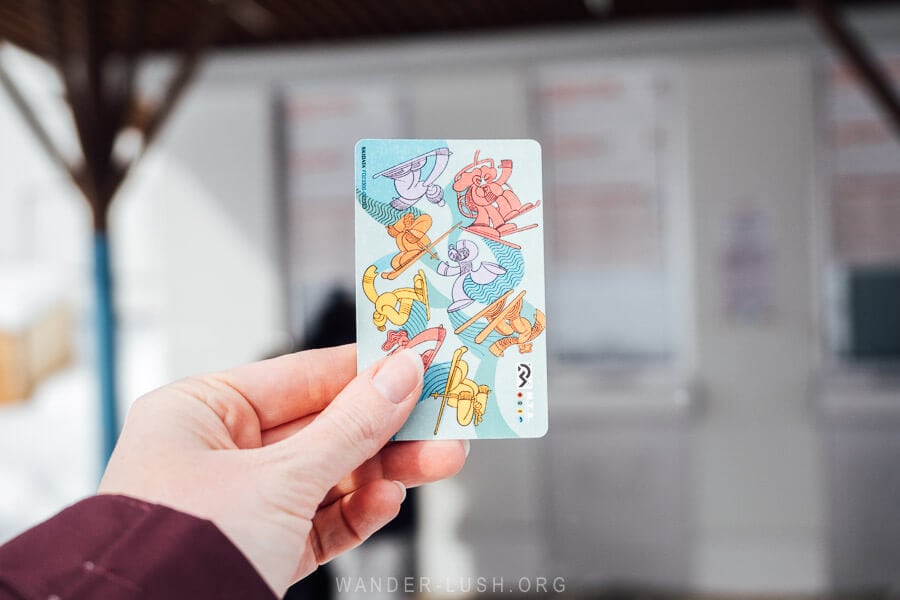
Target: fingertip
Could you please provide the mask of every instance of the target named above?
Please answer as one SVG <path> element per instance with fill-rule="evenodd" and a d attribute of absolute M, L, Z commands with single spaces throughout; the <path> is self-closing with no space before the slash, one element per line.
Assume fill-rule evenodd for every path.
<path fill-rule="evenodd" d="M 390 522 L 399 514 L 405 489 L 392 480 L 386 479 L 379 479 L 370 482 L 326 506 L 320 508 L 314 519 L 319 541 L 319 548 L 316 554 L 317 563 L 321 564 L 358 545 Z"/>
<path fill-rule="evenodd" d="M 409 399 L 420 386 L 423 376 L 423 364 L 419 354 L 413 350 L 407 349 L 390 356 L 379 368 L 372 380 L 372 384 L 383 397 L 396 404 L 400 404 Z"/>
<path fill-rule="evenodd" d="M 466 440 L 460 441 L 427 442 L 426 450 L 422 457 L 422 470 L 430 480 L 437 480 L 452 477 L 459 473 L 465 464 L 467 455 Z"/>
<path fill-rule="evenodd" d="M 416 374 L 419 379 L 421 379 L 424 373 L 424 366 L 421 355 L 415 350 L 407 348 L 398 353 L 392 355 L 404 363 L 404 367 L 409 369 Z"/>
<path fill-rule="evenodd" d="M 395 518 L 399 513 L 402 503 L 406 496 L 406 487 L 400 482 L 385 479 L 372 482 L 355 491 L 350 497 L 346 512 L 346 516 L 358 524 L 357 532 L 362 539 L 366 539 Z"/>
<path fill-rule="evenodd" d="M 457 464 L 455 469 L 450 476 L 455 475 L 460 472 L 465 465 L 470 451 L 470 444 L 469 440 L 461 440 L 460 447 L 457 453 Z"/>
<path fill-rule="evenodd" d="M 406 499 L 407 495 L 407 489 L 404 483 L 398 480 L 394 480 L 393 483 L 397 485 L 401 492 L 400 504 Z"/>

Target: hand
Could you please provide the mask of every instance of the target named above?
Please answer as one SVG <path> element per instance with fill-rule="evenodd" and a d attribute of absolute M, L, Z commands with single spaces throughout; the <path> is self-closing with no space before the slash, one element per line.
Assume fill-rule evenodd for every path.
<path fill-rule="evenodd" d="M 469 446 L 459 441 L 386 443 L 405 421 L 420 395 L 423 377 L 420 356 L 410 349 L 393 355 L 356 376 L 355 345 L 303 352 L 243 366 L 221 373 L 186 379 L 154 391 L 134 403 L 100 486 L 100 493 L 125 494 L 211 520 L 246 556 L 278 596 L 282 596 L 291 583 L 311 573 L 317 566 L 358 545 L 395 517 L 409 487 L 451 476 L 463 466 Z"/>

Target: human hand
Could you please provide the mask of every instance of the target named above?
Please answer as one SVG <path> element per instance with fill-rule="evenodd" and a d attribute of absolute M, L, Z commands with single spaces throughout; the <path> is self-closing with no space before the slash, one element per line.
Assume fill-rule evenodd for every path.
<path fill-rule="evenodd" d="M 423 376 L 421 359 L 413 350 L 400 351 L 356 376 L 355 345 L 291 354 L 215 374 L 185 379 L 151 392 L 134 403 L 100 486 L 100 493 L 121 494 L 165 505 L 212 521 L 241 550 L 277 595 L 282 596 L 291 583 L 314 571 L 317 566 L 358 545 L 396 516 L 409 487 L 451 476 L 463 466 L 468 450 L 467 442 L 450 441 L 386 443 L 402 425 L 420 396 Z"/>

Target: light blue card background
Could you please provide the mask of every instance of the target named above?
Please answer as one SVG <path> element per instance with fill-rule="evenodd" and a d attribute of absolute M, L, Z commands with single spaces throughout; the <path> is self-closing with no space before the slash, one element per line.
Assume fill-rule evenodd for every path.
<path fill-rule="evenodd" d="M 427 327 L 444 326 L 448 334 L 425 376 L 424 391 L 409 419 L 395 439 L 402 440 L 541 437 L 548 429 L 546 331 L 533 340 L 533 351 L 521 355 L 516 344 L 508 347 L 500 358 L 488 351 L 492 342 L 502 337 L 495 332 L 479 345 L 474 338 L 487 322 L 483 318 L 457 336 L 453 330 L 511 288 L 510 301 L 522 290 L 526 290 L 522 315 L 533 323 L 536 308 L 545 312 L 543 236 L 544 232 L 541 156 L 539 143 L 530 140 L 360 140 L 355 147 L 356 182 L 356 289 L 358 357 L 360 371 L 387 355 L 381 348 L 390 329 L 407 329 L 410 338 Z M 378 331 L 372 319 L 374 305 L 364 294 L 361 283 L 365 269 L 374 264 L 380 273 L 391 270 L 390 260 L 398 251 L 395 241 L 386 231 L 386 226 L 394 223 L 404 212 L 428 213 L 433 222 L 428 234 L 432 242 L 458 222 L 468 226 L 473 220 L 462 215 L 452 185 L 455 174 L 472 163 L 476 151 L 480 151 L 480 159 L 492 158 L 498 166 L 502 159 L 512 159 L 513 171 L 507 183 L 524 203 L 542 201 L 541 205 L 514 220 L 520 227 L 536 222 L 539 227 L 509 235 L 505 239 L 521 246 L 521 251 L 457 228 L 433 248 L 439 259 L 425 255 L 393 281 L 376 277 L 375 286 L 379 294 L 400 287 L 412 287 L 413 275 L 421 268 L 427 280 L 431 316 L 426 323 L 424 306 L 416 302 L 407 324 L 397 326 L 388 321 L 386 332 Z M 374 174 L 441 147 L 450 148 L 449 163 L 434 183 L 443 189 L 445 206 L 436 206 L 423 197 L 411 209 L 397 210 L 389 204 L 398 195 L 392 179 Z M 445 406 L 438 435 L 433 435 L 441 400 L 431 394 L 443 394 L 454 350 L 464 344 L 468 349 L 462 358 L 469 363 L 469 378 L 492 389 L 480 425 L 459 426 L 455 409 Z M 476 242 L 479 253 L 473 267 L 484 261 L 499 263 L 507 271 L 485 286 L 468 281 L 464 289 L 477 302 L 459 311 L 448 313 L 455 276 L 440 276 L 436 270 L 441 260 L 447 260 L 448 245 L 464 238 Z M 526 390 L 517 388 L 518 363 L 528 363 L 533 374 Z M 430 174 L 436 158 L 430 157 L 422 169 L 423 178 Z"/>

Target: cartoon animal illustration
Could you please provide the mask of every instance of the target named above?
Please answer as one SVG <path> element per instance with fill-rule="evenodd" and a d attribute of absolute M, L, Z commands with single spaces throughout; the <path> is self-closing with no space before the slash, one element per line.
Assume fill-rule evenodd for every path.
<path fill-rule="evenodd" d="M 427 214 L 421 214 L 417 217 L 410 213 L 406 213 L 402 216 L 392 225 L 386 228 L 389 235 L 395 239 L 399 252 L 391 259 L 391 265 L 395 270 L 399 269 L 420 256 L 424 252 L 428 252 L 437 258 L 434 253 L 426 249 L 430 243 L 427 233 L 432 224 L 432 218 Z"/>
<path fill-rule="evenodd" d="M 458 172 L 454 179 L 453 188 L 456 192 L 460 212 L 463 216 L 474 219 L 473 223 L 463 229 L 478 235 L 504 243 L 518 249 L 518 245 L 503 239 L 504 236 L 536 227 L 536 223 L 519 228 L 512 220 L 539 206 L 540 202 L 522 204 L 508 183 L 513 167 L 511 159 L 501 159 L 498 170 L 492 158 L 479 159 L 480 150 L 475 152 L 473 162 Z"/>
<path fill-rule="evenodd" d="M 452 288 L 451 296 L 453 301 L 447 309 L 448 312 L 455 312 L 470 305 L 475 301 L 464 291 L 464 282 L 468 278 L 480 285 L 486 285 L 490 283 L 500 275 L 506 273 L 506 269 L 497 263 L 484 261 L 476 267 L 474 261 L 479 253 L 478 247 L 474 241 L 464 239 L 448 246 L 448 260 L 440 262 L 437 268 L 439 274 L 445 276 L 457 276 Z"/>
<path fill-rule="evenodd" d="M 386 271 L 381 274 L 382 278 L 394 280 L 420 258 L 427 254 L 437 259 L 438 255 L 432 249 L 453 231 L 460 226 L 461 222 L 457 223 L 432 242 L 428 239 L 427 233 L 432 223 L 431 217 L 425 213 L 416 217 L 407 212 L 392 225 L 387 227 L 387 231 L 395 240 L 399 251 L 391 260 L 392 271 Z"/>
<path fill-rule="evenodd" d="M 370 265 L 364 273 L 362 283 L 363 290 L 366 296 L 374 305 L 373 322 L 379 331 L 385 331 L 387 320 L 398 326 L 404 325 L 409 318 L 415 301 L 419 301 L 426 307 L 426 319 L 430 319 L 427 284 L 423 270 L 419 269 L 413 278 L 413 288 L 403 287 L 379 294 L 375 287 L 375 282 L 378 272 L 375 265 Z"/>
<path fill-rule="evenodd" d="M 473 422 L 476 427 L 482 422 L 490 390 L 489 386 L 477 384 L 474 380 L 467 378 L 469 368 L 467 362 L 461 358 L 468 349 L 465 345 L 455 350 L 450 367 L 450 371 L 443 394 L 432 394 L 433 398 L 441 397 L 442 401 L 439 411 L 434 431 L 434 436 L 438 434 L 445 405 L 457 409 L 457 421 L 461 426 L 466 426 Z"/>
<path fill-rule="evenodd" d="M 532 341 L 542 333 L 546 324 L 545 314 L 537 308 L 533 317 L 533 323 L 521 315 L 526 291 L 521 292 L 506 306 L 506 301 L 512 293 L 511 289 L 495 301 L 474 315 L 454 331 L 457 335 L 482 318 L 487 319 L 487 325 L 475 336 L 475 342 L 479 344 L 483 342 L 491 332 L 496 331 L 503 337 L 491 344 L 490 348 L 491 353 L 498 357 L 503 356 L 505 350 L 513 345 L 517 345 L 520 354 L 532 352 L 533 345 Z"/>
<path fill-rule="evenodd" d="M 434 343 L 434 347 L 427 349 L 420 353 L 423 363 L 423 370 L 427 371 L 436 355 L 441 347 L 446 335 L 446 331 L 443 325 L 438 326 L 425 329 L 410 339 L 407 331 L 403 329 L 395 330 L 389 330 L 385 341 L 381 347 L 383 351 L 390 351 L 389 355 L 401 350 L 408 348 L 414 348 L 423 344 Z"/>
<path fill-rule="evenodd" d="M 391 205 L 398 210 L 404 210 L 416 204 L 423 196 L 430 202 L 439 206 L 444 206 L 443 189 L 434 183 L 446 168 L 451 153 L 448 147 L 439 147 L 419 156 L 407 160 L 374 175 L 373 179 L 383 176 L 393 180 L 398 196 L 393 198 Z M 423 180 L 421 171 L 431 156 L 435 159 L 429 174 Z"/>

